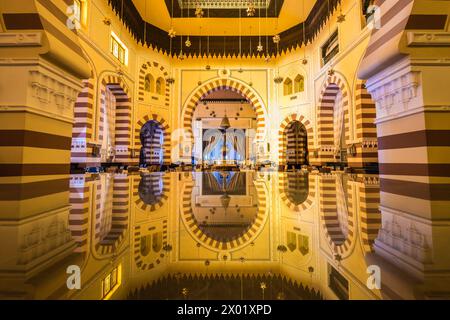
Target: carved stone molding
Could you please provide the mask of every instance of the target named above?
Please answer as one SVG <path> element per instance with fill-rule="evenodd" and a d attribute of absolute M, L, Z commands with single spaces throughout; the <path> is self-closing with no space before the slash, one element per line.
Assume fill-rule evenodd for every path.
<path fill-rule="evenodd" d="M 399 259 L 411 267 L 416 270 L 422 270 L 426 269 L 426 265 L 431 264 L 433 259 L 431 231 L 430 227 L 406 215 L 401 215 L 381 207 L 383 213 L 382 220 L 382 225 L 376 242 L 376 246 L 390 255 L 393 256 L 395 261 Z"/>
<path fill-rule="evenodd" d="M 378 140 L 375 138 L 371 139 L 364 139 L 361 144 L 361 145 L 363 149 L 377 149 L 378 147 Z"/>
<path fill-rule="evenodd" d="M 437 47 L 450 47 L 450 32 L 420 32 L 412 31 L 407 33 L 407 42 L 409 47 L 422 47 L 426 46 Z"/>
<path fill-rule="evenodd" d="M 63 113 L 68 110 L 72 110 L 76 100 L 79 90 L 73 87 L 69 86 L 65 83 L 55 78 L 48 74 L 44 73 L 40 70 L 29 70 L 30 78 L 29 82 L 31 89 L 31 96 L 38 101 L 40 105 L 46 105 L 50 104 L 54 105 Z"/>
<path fill-rule="evenodd" d="M 32 33 L 0 33 L 0 47 L 13 47 L 34 46 L 42 46 L 42 32 L 34 32 Z"/>
<path fill-rule="evenodd" d="M 418 89 L 420 85 L 420 72 L 416 71 L 410 71 L 387 81 L 376 87 L 368 87 L 373 99 L 376 103 L 377 115 L 377 119 L 389 116 L 396 115 L 400 116 L 403 113 L 416 106 L 413 101 L 418 95 Z"/>

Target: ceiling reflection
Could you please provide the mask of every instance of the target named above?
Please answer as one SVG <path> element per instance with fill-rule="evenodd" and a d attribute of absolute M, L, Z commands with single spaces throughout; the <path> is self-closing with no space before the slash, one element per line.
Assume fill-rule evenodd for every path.
<path fill-rule="evenodd" d="M 448 298 L 450 287 L 448 277 L 450 259 L 447 253 L 449 229 L 447 225 L 423 221 L 404 213 L 380 211 L 380 188 L 378 176 L 362 174 L 290 172 L 286 173 L 247 172 L 193 172 L 73 175 L 67 178 L 66 187 L 53 192 L 37 193 L 32 198 L 2 195 L 3 214 L 0 225 L 0 237 L 5 245 L 0 247 L 0 298 L 5 299 L 294 299 L 397 299 Z M 80 287 L 76 286 L 77 269 Z"/>

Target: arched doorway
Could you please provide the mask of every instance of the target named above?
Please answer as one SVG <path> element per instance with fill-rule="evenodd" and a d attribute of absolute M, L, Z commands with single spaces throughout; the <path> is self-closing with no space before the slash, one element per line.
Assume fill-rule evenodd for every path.
<path fill-rule="evenodd" d="M 134 134 L 133 162 L 141 164 L 152 165 L 169 165 L 171 162 L 171 132 L 167 121 L 158 114 L 149 114 L 140 119 L 135 125 Z"/>
<path fill-rule="evenodd" d="M 130 161 L 130 150 L 131 136 L 130 132 L 131 128 L 131 100 L 129 96 L 129 90 L 122 78 L 112 75 L 106 75 L 103 79 L 100 86 L 100 106 L 98 122 L 98 139 L 100 143 L 100 158 L 103 163 L 119 162 L 126 163 Z"/>
<path fill-rule="evenodd" d="M 303 124 L 298 121 L 292 121 L 286 129 L 286 137 L 287 141 L 286 152 L 286 161 L 288 166 L 298 167 L 302 165 L 306 165 L 309 163 L 308 154 L 308 150 L 307 148 L 308 144 L 307 129 Z"/>
<path fill-rule="evenodd" d="M 252 104 L 241 92 L 223 87 L 209 92 L 202 97 L 193 115 L 194 160 L 199 164 L 212 165 L 239 165 L 256 161 L 256 152 L 254 143 L 255 139 L 255 133 L 257 129 L 257 115 Z"/>
<path fill-rule="evenodd" d="M 163 131 L 159 123 L 154 120 L 148 120 L 142 127 L 140 133 L 141 148 L 140 153 L 139 161 L 140 165 L 163 165 L 163 150 L 164 136 Z"/>
<path fill-rule="evenodd" d="M 345 166 L 347 165 L 347 143 L 350 139 L 350 135 L 349 94 L 346 86 L 344 85 L 345 81 L 341 76 L 336 75 L 328 77 L 323 87 L 319 106 L 318 123 L 318 133 L 320 149 L 319 150 L 319 164 L 324 165 L 328 163 L 338 163 Z"/>
<path fill-rule="evenodd" d="M 313 147 L 313 130 L 309 120 L 305 119 L 304 115 L 298 115 L 294 113 L 286 117 L 280 124 L 279 137 L 279 164 L 282 169 L 286 167 L 286 165 L 298 167 L 309 164 L 310 160 L 310 152 Z"/>
<path fill-rule="evenodd" d="M 255 124 L 254 133 L 254 141 L 253 145 L 258 151 L 258 157 L 255 161 L 261 162 L 268 159 L 269 154 L 264 141 L 266 134 L 266 123 L 267 113 L 261 97 L 254 89 L 241 81 L 234 79 L 226 78 L 228 79 L 215 79 L 204 83 L 193 91 L 191 95 L 185 101 L 181 117 L 183 129 L 182 142 L 180 146 L 179 155 L 180 161 L 187 163 L 201 159 L 201 151 L 198 155 L 199 149 L 194 149 L 195 138 L 194 133 L 196 121 L 195 110 L 202 104 L 201 100 L 211 93 L 220 90 L 227 90 L 239 93 L 251 106 L 255 114 L 253 120 Z"/>

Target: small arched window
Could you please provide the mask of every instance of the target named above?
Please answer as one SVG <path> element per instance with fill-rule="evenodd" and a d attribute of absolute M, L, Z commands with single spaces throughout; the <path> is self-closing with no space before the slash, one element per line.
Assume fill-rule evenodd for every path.
<path fill-rule="evenodd" d="M 164 80 L 162 77 L 159 77 L 156 82 L 156 93 L 160 95 L 162 95 L 164 92 L 165 91 Z"/>
<path fill-rule="evenodd" d="M 293 87 L 292 80 L 290 78 L 286 78 L 286 80 L 284 82 L 284 89 L 283 91 L 285 96 L 287 95 L 291 95 L 293 92 Z"/>
<path fill-rule="evenodd" d="M 147 92 L 153 92 L 154 90 L 154 79 L 152 75 L 151 74 L 147 74 L 145 78 L 144 89 Z"/>
<path fill-rule="evenodd" d="M 304 77 L 301 75 L 297 75 L 295 79 L 294 80 L 294 92 L 296 93 L 303 92 L 304 90 Z"/>
<path fill-rule="evenodd" d="M 146 235 L 148 236 L 142 236 L 140 239 L 140 254 L 145 257 L 146 256 L 150 253 L 152 246 L 152 239 L 150 235 Z"/>

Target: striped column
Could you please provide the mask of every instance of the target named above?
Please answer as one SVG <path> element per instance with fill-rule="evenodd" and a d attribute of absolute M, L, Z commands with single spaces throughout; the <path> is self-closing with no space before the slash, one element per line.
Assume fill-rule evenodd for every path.
<path fill-rule="evenodd" d="M 350 150 L 354 150 L 354 154 L 348 153 L 348 165 L 351 167 L 363 168 L 361 167 L 375 166 L 378 162 L 377 135 L 375 122 L 376 114 L 376 110 L 375 103 L 367 90 L 365 82 L 361 81 L 358 81 L 355 91 L 355 108 L 356 130 L 356 139 L 357 141 Z"/>
<path fill-rule="evenodd" d="M 380 205 L 382 224 L 378 239 L 375 242 L 375 251 L 408 272 L 419 278 L 432 277 L 437 280 L 443 274 L 436 271 L 449 270 L 450 264 L 444 253 L 448 248 L 447 237 L 441 235 L 449 233 L 450 209 L 450 103 L 448 84 L 450 80 L 450 68 L 442 59 L 448 56 L 448 46 L 435 41 L 436 37 L 446 31 L 450 4 L 441 1 L 437 6 L 427 7 L 421 6 L 419 1 L 406 0 L 396 1 L 383 1 L 379 0 L 375 3 L 380 6 L 381 18 L 380 28 L 374 29 L 359 72 L 360 77 L 367 80 L 367 88 L 376 103 L 376 118 L 380 175 Z"/>
<path fill-rule="evenodd" d="M 77 244 L 76 252 L 87 252 L 89 244 L 89 233 L 88 235 L 90 220 L 89 221 L 90 205 L 90 197 L 91 193 L 88 181 L 89 178 L 83 174 L 78 175 L 71 175 L 70 182 L 70 204 L 71 206 L 69 218 L 69 227 L 73 238 Z"/>

